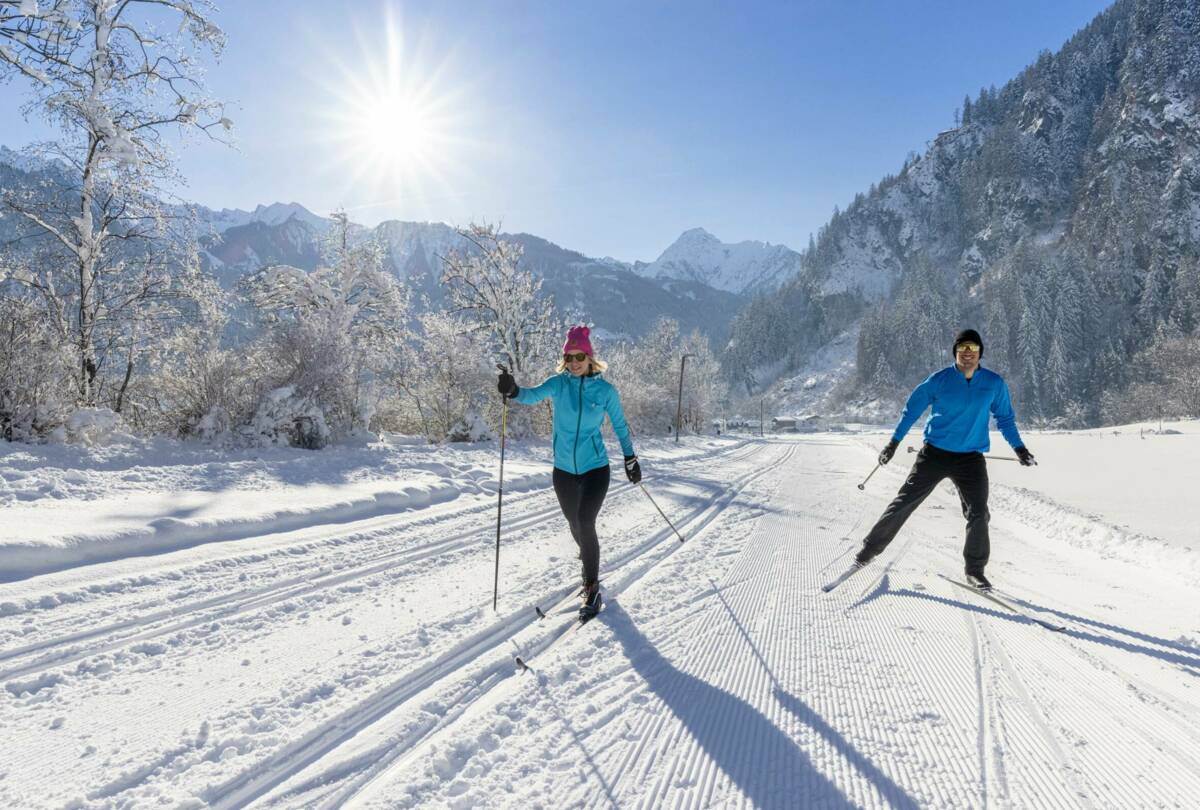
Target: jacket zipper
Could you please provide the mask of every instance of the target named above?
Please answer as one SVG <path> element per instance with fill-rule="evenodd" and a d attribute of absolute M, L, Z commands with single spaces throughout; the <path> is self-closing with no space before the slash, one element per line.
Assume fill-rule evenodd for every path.
<path fill-rule="evenodd" d="M 576 431 L 573 452 L 573 459 L 574 473 L 578 475 L 578 469 L 577 454 L 579 435 L 581 426 L 583 397 L 584 378 L 581 374 L 580 379 L 579 401 Z"/>

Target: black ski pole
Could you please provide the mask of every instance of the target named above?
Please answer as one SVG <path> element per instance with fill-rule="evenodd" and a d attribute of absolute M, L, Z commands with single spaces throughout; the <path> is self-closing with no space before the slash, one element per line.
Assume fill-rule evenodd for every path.
<path fill-rule="evenodd" d="M 498 486 L 496 544 L 493 609 L 495 613 L 498 609 L 498 582 L 501 527 L 502 503 L 504 460 L 505 455 L 507 410 L 508 397 L 504 396 L 502 403 L 502 412 L 499 479 Z M 503 364 L 497 364 L 497 368 L 506 375 L 509 371 Z"/>
<path fill-rule="evenodd" d="M 874 474 L 882 465 L 878 461 L 875 467 L 862 482 L 857 485 L 858 490 L 865 490 L 865 486 L 866 484 Z"/>
<path fill-rule="evenodd" d="M 681 543 L 686 541 L 683 536 L 665 514 L 642 484 L 639 482 L 639 487 L 655 507 L 659 513 L 677 535 Z"/>

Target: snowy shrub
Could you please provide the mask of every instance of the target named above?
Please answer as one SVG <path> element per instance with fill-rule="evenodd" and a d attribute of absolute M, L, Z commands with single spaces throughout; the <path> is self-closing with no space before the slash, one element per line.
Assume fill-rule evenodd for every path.
<path fill-rule="evenodd" d="M 126 441 L 131 439 L 119 414 L 107 408 L 79 408 L 70 413 L 62 424 L 51 431 L 50 440 L 57 443 L 68 443 L 89 446 L 100 446 L 119 441 Z"/>
<path fill-rule="evenodd" d="M 491 440 L 496 438 L 496 433 L 479 412 L 471 412 L 456 423 L 446 434 L 447 441 L 454 442 L 475 442 Z"/>
<path fill-rule="evenodd" d="M 688 354 L 684 368 L 682 398 L 683 431 L 699 431 L 712 419 L 718 402 L 726 395 L 725 385 L 721 380 L 718 362 L 704 337 L 697 332 L 685 337 L 680 335 L 678 322 L 664 317 L 643 337 L 632 343 L 615 347 L 606 354 L 611 367 L 604 376 L 618 388 L 627 420 L 635 433 L 654 435 L 673 427 L 679 406 L 679 384 L 681 359 Z"/>
<path fill-rule="evenodd" d="M 496 404 L 500 398 L 495 393 L 495 372 L 484 359 L 488 355 L 479 339 L 464 323 L 447 313 L 432 312 L 421 315 L 418 321 L 419 330 L 403 353 L 403 362 L 397 370 L 396 380 L 408 418 L 400 429 L 407 431 L 419 431 L 432 441 L 464 441 L 470 439 L 450 437 L 471 435 L 471 420 L 490 416 L 489 403 Z"/>
<path fill-rule="evenodd" d="M 313 449 L 319 449 L 327 444 L 330 433 L 324 414 L 318 406 L 305 396 L 297 396 L 295 386 L 285 386 L 268 392 L 263 398 L 248 424 L 242 427 L 241 432 L 253 444 L 262 446 L 271 445 L 281 445 Z"/>
<path fill-rule="evenodd" d="M 342 226 L 325 246 L 328 264 L 309 273 L 295 267 L 275 266 L 264 269 L 244 283 L 266 328 L 264 364 L 273 386 L 286 386 L 294 392 L 294 401 L 304 403 L 305 414 L 297 414 L 309 427 L 306 441 L 325 443 L 331 435 L 343 436 L 369 428 L 382 400 L 378 380 L 394 376 L 406 333 L 407 296 L 383 267 L 383 247 L 375 241 L 349 246 L 348 223 L 344 216 L 337 218 Z"/>
<path fill-rule="evenodd" d="M 73 398 L 71 352 L 59 339 L 45 310 L 35 301 L 8 290 L 0 292 L 0 438 L 12 441 L 35 441 L 46 437 L 67 418 Z"/>

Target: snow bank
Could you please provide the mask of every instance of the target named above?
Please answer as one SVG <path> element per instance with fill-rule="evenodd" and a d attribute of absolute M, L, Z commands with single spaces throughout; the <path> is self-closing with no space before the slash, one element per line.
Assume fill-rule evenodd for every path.
<path fill-rule="evenodd" d="M 465 497 L 495 499 L 499 449 L 495 442 L 442 445 L 416 444 L 406 435 L 358 446 L 341 446 L 317 452 L 288 448 L 230 450 L 167 440 L 79 446 L 0 444 L 0 582 L 11 582 L 69 568 L 131 557 L 161 554 L 211 543 L 240 540 L 422 509 Z M 508 443 L 504 490 L 512 494 L 550 486 L 551 451 L 547 442 Z M 686 457 L 704 453 L 702 439 L 676 447 L 665 441 L 651 455 Z M 84 421 L 99 430 L 109 423 L 99 419 Z"/>

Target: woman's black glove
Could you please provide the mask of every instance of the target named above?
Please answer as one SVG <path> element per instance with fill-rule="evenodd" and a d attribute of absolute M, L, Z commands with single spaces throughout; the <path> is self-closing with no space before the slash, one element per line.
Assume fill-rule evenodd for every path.
<path fill-rule="evenodd" d="M 514 398 L 519 392 L 519 388 L 515 382 L 514 377 L 505 370 L 499 374 L 497 388 L 500 394 L 507 398 Z"/>
<path fill-rule="evenodd" d="M 638 484 L 641 480 L 642 476 L 638 459 L 636 455 L 624 456 L 625 471 L 629 481 L 634 484 Z"/>

